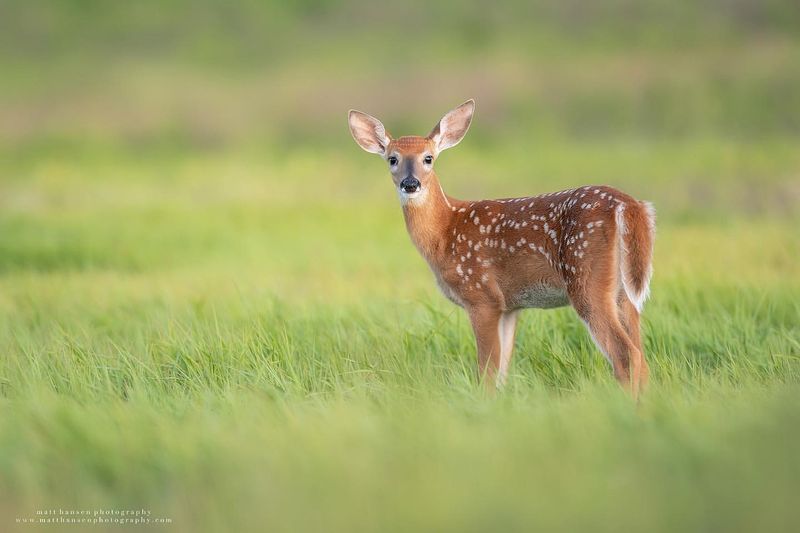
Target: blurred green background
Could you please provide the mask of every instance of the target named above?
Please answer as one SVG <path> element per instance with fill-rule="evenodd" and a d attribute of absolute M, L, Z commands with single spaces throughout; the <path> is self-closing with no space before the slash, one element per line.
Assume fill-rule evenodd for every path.
<path fill-rule="evenodd" d="M 146 508 L 176 531 L 420 530 L 443 531 L 525 530 L 790 531 L 798 521 L 800 388 L 800 6 L 793 0 L 455 2 L 275 1 L 0 1 L 0 530 L 30 531 L 38 509 Z M 460 199 L 530 195 L 592 183 L 610 184 L 656 204 L 658 222 L 653 293 L 643 318 L 653 384 L 639 407 L 620 394 L 605 363 L 571 309 L 523 313 L 509 387 L 488 399 L 476 382 L 473 341 L 465 316 L 439 295 L 428 269 L 408 239 L 384 163 L 356 147 L 345 124 L 350 107 L 377 115 L 394 135 L 427 133 L 442 114 L 470 97 L 478 104 L 468 137 L 436 164 L 444 189 Z M 118 530 L 120 525 L 82 525 L 85 530 Z"/>

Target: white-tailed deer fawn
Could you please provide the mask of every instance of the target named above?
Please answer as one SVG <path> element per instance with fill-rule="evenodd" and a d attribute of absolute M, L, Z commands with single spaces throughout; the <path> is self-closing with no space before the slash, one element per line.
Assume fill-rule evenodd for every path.
<path fill-rule="evenodd" d="M 379 120 L 360 111 L 349 111 L 349 126 L 354 139 L 364 150 L 381 155 L 388 164 L 411 239 L 430 266 L 444 295 L 467 311 L 476 339 L 480 373 L 492 386 L 504 384 L 512 354 L 518 311 L 524 308 L 552 308 L 571 304 L 586 324 L 595 343 L 611 363 L 616 379 L 636 397 L 649 378 L 640 335 L 640 312 L 649 292 L 655 225 L 653 207 L 609 186 L 588 186 L 531 197 L 463 202 L 445 194 L 433 168 L 439 153 L 459 143 L 468 130 L 476 104 L 471 99 L 445 115 L 428 136 L 391 137 Z"/>

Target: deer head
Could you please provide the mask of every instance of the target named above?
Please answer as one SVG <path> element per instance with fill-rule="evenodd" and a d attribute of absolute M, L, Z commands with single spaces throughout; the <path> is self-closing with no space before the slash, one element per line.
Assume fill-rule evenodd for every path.
<path fill-rule="evenodd" d="M 380 155 L 387 162 L 393 181 L 403 205 L 425 203 L 430 189 L 439 187 L 433 168 L 435 160 L 442 151 L 458 144 L 463 138 L 468 130 L 475 108 L 475 100 L 469 100 L 445 115 L 426 137 L 416 136 L 405 136 L 393 139 L 378 119 L 362 112 L 354 110 L 349 111 L 349 128 L 356 142 L 366 151 Z"/>

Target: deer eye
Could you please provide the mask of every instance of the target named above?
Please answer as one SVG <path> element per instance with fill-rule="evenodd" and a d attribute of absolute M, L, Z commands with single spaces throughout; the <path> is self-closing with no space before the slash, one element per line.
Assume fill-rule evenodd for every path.
<path fill-rule="evenodd" d="M 433 161 L 433 157 L 431 155 L 427 155 L 424 159 L 424 163 L 429 165 L 432 164 Z"/>
<path fill-rule="evenodd" d="M 390 156 L 388 159 L 389 164 L 392 166 L 393 166 L 397 165 L 398 161 L 397 157 L 393 156 Z"/>

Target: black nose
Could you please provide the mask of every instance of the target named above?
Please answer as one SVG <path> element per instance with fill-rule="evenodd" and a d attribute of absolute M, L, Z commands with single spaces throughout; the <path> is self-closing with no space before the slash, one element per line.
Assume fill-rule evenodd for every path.
<path fill-rule="evenodd" d="M 420 184 L 419 180 L 412 176 L 410 176 L 403 179 L 400 184 L 400 188 L 407 193 L 414 193 L 420 188 Z"/>

